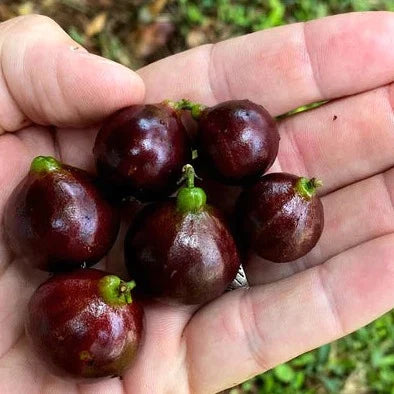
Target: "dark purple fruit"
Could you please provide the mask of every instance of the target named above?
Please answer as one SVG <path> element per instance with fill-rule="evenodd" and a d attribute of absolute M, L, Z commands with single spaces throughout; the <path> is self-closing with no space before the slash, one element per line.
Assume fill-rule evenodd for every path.
<path fill-rule="evenodd" d="M 115 113 L 105 121 L 97 136 L 93 150 L 99 175 L 119 190 L 122 195 L 133 195 L 141 199 L 150 199 L 162 196 L 167 196 L 176 189 L 176 181 L 180 177 L 183 165 L 190 159 L 191 151 L 187 134 L 177 112 L 166 103 L 159 104 L 135 105 L 123 109 Z"/>
<path fill-rule="evenodd" d="M 324 224 L 324 215 L 322 203 L 316 193 L 316 189 L 322 183 L 314 178 L 310 179 L 285 173 L 272 173 L 262 177 L 256 184 L 244 191 L 240 198 L 239 205 L 240 224 L 243 237 L 246 241 L 259 256 L 271 261 L 281 263 L 295 260 L 305 255 L 315 246 L 321 235 Z"/>
<path fill-rule="evenodd" d="M 123 282 L 116 276 L 95 269 L 85 269 L 54 276 L 41 285 L 34 293 L 29 303 L 26 324 L 26 333 L 32 344 L 38 357 L 56 374 L 76 378 L 96 378 L 115 375 L 121 376 L 135 358 L 141 339 L 143 327 L 143 310 L 137 301 L 130 296 L 135 282 Z"/>
<path fill-rule="evenodd" d="M 72 269 L 83 265 L 90 266 L 96 263 L 106 255 L 115 241 L 119 228 L 119 215 L 103 197 L 96 185 L 94 179 L 86 172 L 60 163 L 53 158 L 39 156 L 33 160 L 29 173 L 16 188 L 9 199 L 5 213 L 5 228 L 11 248 L 18 256 L 22 256 L 28 263 L 43 270 L 52 271 L 63 271 Z"/>
<path fill-rule="evenodd" d="M 199 126 L 199 151 L 200 162 L 214 174 L 218 180 L 226 183 L 242 185 L 255 181 L 271 167 L 277 155 L 280 137 L 275 121 L 263 107 L 247 100 L 232 100 L 217 105 L 213 107 L 202 110 L 198 120 Z"/>
<path fill-rule="evenodd" d="M 176 199 L 148 206 L 139 216 L 136 222 L 131 226 L 125 242 L 125 255 L 127 268 L 139 287 L 147 295 L 158 298 L 166 302 L 186 304 L 201 304 L 211 300 L 222 294 L 235 277 L 240 264 L 240 260 L 235 243 L 219 212 L 212 207 L 206 204 L 206 196 L 203 190 L 194 186 L 194 169 L 190 166 L 185 166 L 188 181 L 187 186 L 180 190 Z"/>

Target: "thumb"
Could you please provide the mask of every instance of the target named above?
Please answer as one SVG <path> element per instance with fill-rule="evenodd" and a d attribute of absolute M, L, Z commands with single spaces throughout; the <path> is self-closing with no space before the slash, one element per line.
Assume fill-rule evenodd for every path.
<path fill-rule="evenodd" d="M 95 123 L 109 114 L 122 107 L 141 102 L 144 97 L 144 86 L 141 78 L 131 70 L 119 64 L 89 53 L 77 44 L 51 19 L 43 16 L 33 15 L 13 19 L 0 25 L 0 131 L 14 131 L 31 122 L 44 125 L 67 126 L 76 127 Z"/>

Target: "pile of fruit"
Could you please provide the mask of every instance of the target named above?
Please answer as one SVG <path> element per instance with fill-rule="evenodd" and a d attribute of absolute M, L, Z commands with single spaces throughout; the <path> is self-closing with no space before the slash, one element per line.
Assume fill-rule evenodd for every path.
<path fill-rule="evenodd" d="M 143 299 L 152 298 L 166 303 L 200 305 L 221 296 L 233 281 L 250 249 L 266 260 L 280 263 L 292 261 L 305 255 L 315 246 L 323 230 L 323 207 L 316 193 L 321 181 L 283 173 L 264 174 L 273 164 L 277 156 L 280 138 L 275 121 L 263 107 L 247 100 L 229 101 L 210 107 L 182 100 L 126 107 L 109 117 L 99 131 L 93 149 L 98 176 L 93 176 L 82 170 L 63 164 L 51 157 L 38 156 L 34 159 L 28 174 L 12 193 L 5 212 L 5 227 L 11 248 L 30 265 L 54 274 L 36 290 L 30 300 L 26 322 L 26 333 L 38 355 L 54 373 L 79 379 L 122 375 L 137 355 L 143 332 Z M 132 221 L 124 241 L 124 261 L 131 280 L 125 281 L 110 273 L 91 268 L 108 254 L 117 239 L 124 205 L 130 203 L 132 196 L 145 204 Z M 226 202 L 230 188 L 222 184 L 243 187 L 239 197 L 230 207 Z M 214 189 L 207 197 L 204 189 Z M 195 173 L 204 175 L 201 181 Z"/>

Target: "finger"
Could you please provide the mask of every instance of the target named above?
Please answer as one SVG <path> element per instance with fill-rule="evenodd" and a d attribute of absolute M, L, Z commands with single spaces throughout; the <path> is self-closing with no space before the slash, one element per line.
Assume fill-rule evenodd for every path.
<path fill-rule="evenodd" d="M 17 130 L 29 120 L 42 125 L 80 126 L 98 121 L 107 115 L 122 107 L 143 101 L 144 87 L 139 76 L 125 67 L 87 52 L 79 46 L 51 19 L 41 16 L 28 16 L 15 19 L 9 24 L 0 25 L 1 70 L 0 75 L 0 97 L 2 101 L 2 108 L 0 112 L 0 130 L 11 131 Z"/>
<path fill-rule="evenodd" d="M 374 240 L 350 250 L 324 264 L 273 284 L 230 293 L 198 312 L 186 330 L 189 361 L 193 363 L 190 378 L 191 385 L 195 393 L 213 393 L 234 385 L 300 354 L 351 332 L 391 309 L 394 304 L 394 236 L 390 235 Z M 212 368 L 212 365 L 220 365 L 220 368 Z"/>
<path fill-rule="evenodd" d="M 394 83 L 380 88 L 349 97 L 333 101 L 318 108 L 289 117 L 280 122 L 281 140 L 278 155 L 281 170 L 296 174 L 314 176 L 322 179 L 324 185 L 321 192 L 325 194 L 348 184 L 371 176 L 386 170 L 394 165 L 393 151 L 394 147 Z"/>
<path fill-rule="evenodd" d="M 82 129 L 78 128 L 58 128 L 55 132 L 54 136 L 58 152 L 58 155 L 64 163 L 83 169 L 91 173 L 95 173 L 95 163 L 93 155 L 93 148 L 98 129 L 97 125 L 92 127 Z"/>
<path fill-rule="evenodd" d="M 125 386 L 129 388 L 131 393 L 189 393 L 185 360 L 185 345 L 183 335 L 183 331 L 193 312 L 196 308 L 193 306 L 173 306 L 163 305 L 156 302 L 144 303 L 145 323 L 144 329 L 145 335 L 138 356 L 130 371 L 125 376 L 124 382 Z"/>
<path fill-rule="evenodd" d="M 323 233 L 315 248 L 304 257 L 293 262 L 282 264 L 273 263 L 263 259 L 253 256 L 246 266 L 248 279 L 251 284 L 269 283 L 322 263 L 340 253 L 365 242 L 394 232 L 394 168 L 388 171 L 334 192 L 326 196 L 322 199 L 325 215 L 325 224 Z"/>
<path fill-rule="evenodd" d="M 394 77 L 394 53 L 392 49 L 392 39 L 394 32 L 394 13 L 374 12 L 376 13 L 356 13 L 334 16 L 302 24 L 294 24 L 251 34 L 214 45 L 208 45 L 179 54 L 148 66 L 139 71 L 146 84 L 148 101 L 157 101 L 167 98 L 188 98 L 210 105 L 225 100 L 245 97 L 262 104 L 275 116 L 289 110 L 308 103 L 349 95 L 390 83 Z"/>

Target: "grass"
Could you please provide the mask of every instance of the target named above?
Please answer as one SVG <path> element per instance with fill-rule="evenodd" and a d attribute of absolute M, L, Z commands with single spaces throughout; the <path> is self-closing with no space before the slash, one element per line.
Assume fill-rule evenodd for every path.
<path fill-rule="evenodd" d="M 345 12 L 375 10 L 385 10 L 394 11 L 394 2 L 390 0 L 210 0 L 48 0 L 26 1 L 2 0 L 0 4 L 0 20 L 31 13 L 42 13 L 53 18 L 78 42 L 92 51 L 131 67 L 135 68 L 173 53 L 208 42 L 215 42 L 226 38 L 292 22 L 304 21 Z M 394 312 L 390 312 L 369 325 L 342 339 L 302 355 L 291 361 L 261 375 L 227 392 L 234 394 L 247 393 L 270 394 L 322 394 L 326 393 L 359 394 L 367 393 L 394 394 Z"/>

